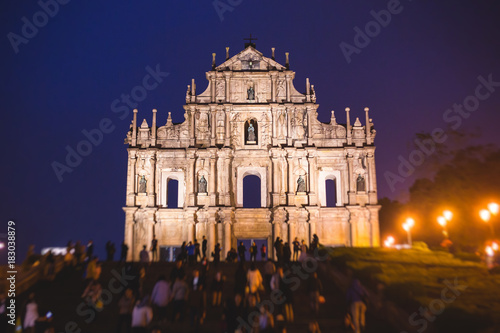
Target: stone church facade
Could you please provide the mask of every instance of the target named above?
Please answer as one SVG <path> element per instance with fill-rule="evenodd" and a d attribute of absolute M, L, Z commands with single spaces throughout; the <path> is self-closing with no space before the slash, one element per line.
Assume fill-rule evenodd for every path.
<path fill-rule="evenodd" d="M 207 236 L 209 254 L 218 242 L 222 246 L 222 259 L 231 247 L 236 248 L 238 240 L 249 239 L 266 240 L 268 249 L 272 249 L 273 239 L 279 237 L 291 243 L 296 237 L 309 243 L 313 234 L 317 234 L 322 244 L 334 246 L 379 246 L 379 230 L 374 145 L 375 132 L 368 108 L 364 109 L 365 123 L 364 127 L 357 117 L 351 126 L 350 109 L 346 108 L 346 124 L 338 124 L 333 111 L 329 124 L 317 121 L 317 105 L 314 87 L 307 78 L 304 93 L 297 91 L 293 83 L 295 73 L 289 69 L 288 53 L 285 66 L 275 62 L 274 48 L 270 59 L 255 49 L 255 44 L 247 43 L 246 48 L 231 58 L 226 48 L 226 60 L 217 67 L 214 53 L 212 70 L 207 72 L 208 87 L 201 93 L 194 81 L 188 86 L 184 108 L 185 121 L 174 125 L 169 112 L 166 125 L 157 125 L 156 110 L 153 110 L 151 127 L 144 118 L 139 126 L 135 109 L 132 124 L 125 141 L 128 146 L 128 163 L 125 216 L 125 241 L 130 247 L 128 260 L 137 260 L 144 244 L 149 247 L 154 234 L 160 247 L 172 248 L 179 247 L 183 241 L 192 241 Z M 260 181 L 260 208 L 244 208 L 244 178 L 250 175 L 257 176 Z M 177 200 L 177 207 L 168 207 L 174 194 Z M 172 191 L 171 180 L 177 187 L 177 191 Z"/>

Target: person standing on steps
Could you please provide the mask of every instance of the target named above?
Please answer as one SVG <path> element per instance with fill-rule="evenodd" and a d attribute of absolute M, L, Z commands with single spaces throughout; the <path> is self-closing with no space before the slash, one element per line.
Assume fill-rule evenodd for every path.
<path fill-rule="evenodd" d="M 238 255 L 240 259 L 241 262 L 245 262 L 246 247 L 244 246 L 243 242 L 240 242 L 240 245 L 238 247 Z"/>
<path fill-rule="evenodd" d="M 258 249 L 258 248 L 255 242 L 252 242 L 252 244 L 250 250 L 250 261 L 251 261 L 255 262 L 257 257 Z"/>
<path fill-rule="evenodd" d="M 123 241 L 121 245 L 121 249 L 120 262 L 126 262 L 129 248 L 127 244 Z"/>
<path fill-rule="evenodd" d="M 347 301 L 349 305 L 352 318 L 352 321 L 354 325 L 354 332 L 359 333 L 365 331 L 365 319 L 366 305 L 364 300 L 368 295 L 366 290 L 358 279 L 354 278 L 347 292 Z"/>
<path fill-rule="evenodd" d="M 292 244 L 293 244 L 293 261 L 298 261 L 300 248 L 300 244 L 297 237 L 295 237 L 295 238 Z"/>
<path fill-rule="evenodd" d="M 153 235 L 153 238 L 151 242 L 151 247 L 150 249 L 152 253 L 151 261 L 153 262 L 158 260 L 158 240 L 157 240 L 155 235 Z"/>
<path fill-rule="evenodd" d="M 202 252 L 203 258 L 206 258 L 207 244 L 207 240 L 205 236 L 203 236 L 202 241 Z"/>

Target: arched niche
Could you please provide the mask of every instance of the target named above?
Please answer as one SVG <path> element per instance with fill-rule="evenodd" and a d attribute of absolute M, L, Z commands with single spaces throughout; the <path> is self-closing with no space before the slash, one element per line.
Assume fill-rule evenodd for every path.
<path fill-rule="evenodd" d="M 252 118 L 245 120 L 244 127 L 244 139 L 245 145 L 258 145 L 259 140 L 258 129 L 258 123 L 256 119 Z M 254 137 L 253 139 L 255 140 L 251 140 L 251 132 L 253 132 Z M 253 128 L 253 131 L 248 129 Z"/>

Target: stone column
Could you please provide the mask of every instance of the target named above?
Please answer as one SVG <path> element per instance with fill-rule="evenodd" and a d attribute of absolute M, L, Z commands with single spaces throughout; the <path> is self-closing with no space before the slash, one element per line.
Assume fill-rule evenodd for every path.
<path fill-rule="evenodd" d="M 211 103 L 215 103 L 216 101 L 216 78 L 212 76 L 210 78 L 210 99 Z"/>
<path fill-rule="evenodd" d="M 190 134 L 190 145 L 193 146 L 195 145 L 195 122 L 196 108 L 193 106 L 191 106 L 189 111 L 190 129 L 189 128 Z"/>
<path fill-rule="evenodd" d="M 155 152 L 153 151 L 151 156 L 149 156 L 150 166 L 149 171 L 148 169 L 149 174 L 149 178 L 147 183 L 148 205 L 149 206 L 154 206 L 155 204 L 155 180 L 156 182 L 155 175 L 156 165 L 155 156 Z"/>
<path fill-rule="evenodd" d="M 227 147 L 229 147 L 231 143 L 230 144 L 231 138 L 231 127 L 230 118 L 231 106 L 227 105 L 225 107 L 225 144 L 223 144 Z"/>
<path fill-rule="evenodd" d="M 286 75 L 286 101 L 289 102 L 291 101 L 291 79 L 290 75 Z"/>
<path fill-rule="evenodd" d="M 280 174 L 282 171 L 280 173 L 279 162 L 279 156 L 277 156 L 275 151 L 273 151 L 272 154 L 272 167 L 273 173 L 271 178 L 273 182 L 272 197 L 272 207 L 279 206 L 280 204 L 280 190 L 279 186 Z"/>
<path fill-rule="evenodd" d="M 129 148 L 128 151 L 129 158 L 128 162 L 127 179 L 127 186 L 126 190 L 127 192 L 126 205 L 129 206 L 134 206 L 135 202 L 134 203 L 135 197 L 135 186 L 136 176 L 135 172 L 136 168 L 136 163 L 137 159 L 136 152 L 134 149 Z"/>
<path fill-rule="evenodd" d="M 217 225 L 216 218 L 217 210 L 216 208 L 212 208 L 208 210 L 207 232 L 207 252 L 210 253 L 213 251 L 218 241 L 217 239 L 216 228 L 216 223 Z M 213 259 L 210 255 L 208 261 L 212 261 Z"/>
<path fill-rule="evenodd" d="M 133 112 L 132 137 L 132 141 L 131 145 L 134 147 L 136 146 L 137 142 L 137 116 L 138 110 L 134 108 Z"/>
<path fill-rule="evenodd" d="M 231 219 L 233 208 L 225 210 L 225 218 L 223 222 L 224 230 L 224 237 L 222 247 L 223 251 L 222 256 L 225 260 L 228 251 L 231 249 L 232 243 L 232 219 Z"/>
<path fill-rule="evenodd" d="M 350 154 L 348 153 L 347 157 L 348 167 L 347 174 L 348 172 L 348 204 L 351 205 L 355 205 L 356 203 L 356 197 L 355 199 L 356 191 L 356 185 L 354 177 L 353 159 L 354 157 Z"/>
<path fill-rule="evenodd" d="M 271 100 L 274 104 L 276 101 L 276 96 L 277 80 L 277 76 L 275 73 L 271 73 Z"/>
<path fill-rule="evenodd" d="M 210 202 L 210 206 L 215 206 L 216 204 L 216 196 L 217 192 L 216 185 L 216 176 L 217 178 L 216 169 L 216 161 L 215 151 L 211 151 L 210 162 L 210 167 L 209 188 Z"/>
<path fill-rule="evenodd" d="M 132 207 L 128 208 L 123 208 L 125 215 L 125 229 L 124 240 L 125 244 L 129 247 L 129 251 L 128 251 L 126 260 L 131 261 L 135 258 L 134 230 L 135 227 L 134 214 L 137 209 L 138 208 Z"/>
<path fill-rule="evenodd" d="M 196 169 L 195 171 L 196 159 L 195 150 L 193 149 L 189 149 L 187 155 L 188 169 L 186 182 L 187 186 L 187 191 L 186 196 L 188 200 L 187 206 L 194 206 L 195 204 L 195 191 L 194 182 L 197 181 L 196 176 Z"/>
<path fill-rule="evenodd" d="M 155 109 L 152 110 L 153 114 L 152 118 L 151 137 L 151 146 L 155 146 L 156 144 L 156 132 L 157 128 L 156 123 L 156 118 L 157 110 Z"/>
<path fill-rule="evenodd" d="M 309 204 L 313 206 L 317 204 L 318 200 L 317 195 L 318 197 L 318 186 L 317 181 L 318 177 L 316 155 L 316 151 L 312 150 L 311 149 L 308 153 L 309 171 L 309 180 L 310 188 L 309 186 L 310 191 L 309 196 Z"/>
<path fill-rule="evenodd" d="M 211 105 L 210 108 L 210 130 L 211 128 L 210 135 L 210 144 L 211 146 L 215 146 L 216 140 L 216 116 L 217 114 L 216 105 Z"/>
<path fill-rule="evenodd" d="M 231 74 L 229 71 L 228 73 L 224 73 L 225 79 L 225 99 L 226 103 L 230 103 L 230 96 L 231 92 L 230 89 L 230 84 L 231 80 L 230 79 Z"/>
<path fill-rule="evenodd" d="M 371 204 L 377 204 L 377 190 L 376 171 L 375 164 L 374 155 L 371 151 L 367 154 L 368 176 L 369 174 L 367 185 L 368 186 L 369 202 Z"/>

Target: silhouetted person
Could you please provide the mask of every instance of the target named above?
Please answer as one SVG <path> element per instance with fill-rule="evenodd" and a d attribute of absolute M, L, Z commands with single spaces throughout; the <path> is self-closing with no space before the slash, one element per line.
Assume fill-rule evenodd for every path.
<path fill-rule="evenodd" d="M 91 240 L 90 240 L 87 245 L 87 246 L 86 254 L 87 260 L 91 260 L 93 255 L 94 249 L 93 241 Z M 78 241 L 75 246 L 75 255 L 77 256 L 77 260 L 81 261 L 80 260 L 79 256 L 81 255 L 81 252 L 79 248 L 80 246 L 80 242 Z"/>
<path fill-rule="evenodd" d="M 240 242 L 240 245 L 238 247 L 238 255 L 241 262 L 244 262 L 245 260 L 246 247 L 244 246 L 243 242 Z"/>
<path fill-rule="evenodd" d="M 140 262 L 143 263 L 149 263 L 149 254 L 147 250 L 146 249 L 146 245 L 143 245 L 143 249 L 140 253 Z"/>
<path fill-rule="evenodd" d="M 153 262 L 158 260 L 158 240 L 157 240 L 155 235 L 153 235 L 153 238 L 151 242 L 151 246 L 152 258 L 151 258 Z"/>
<path fill-rule="evenodd" d="M 118 302 L 119 314 L 116 332 L 118 333 L 122 333 L 125 327 L 125 332 L 129 333 L 131 332 L 132 314 L 133 309 L 135 304 L 135 298 L 132 289 L 128 288 Z"/>
<path fill-rule="evenodd" d="M 300 242 L 299 242 L 297 237 L 295 237 L 295 238 L 292 244 L 293 244 L 293 261 L 298 261 L 300 248 Z"/>
<path fill-rule="evenodd" d="M 250 260 L 252 261 L 256 261 L 258 250 L 258 248 L 255 242 L 253 242 L 250 248 Z"/>
<path fill-rule="evenodd" d="M 106 261 L 113 261 L 114 259 L 114 255 L 116 251 L 115 244 L 110 241 L 109 240 L 106 244 L 106 250 L 107 256 Z"/>
<path fill-rule="evenodd" d="M 203 258 L 206 258 L 207 244 L 207 240 L 205 236 L 203 236 L 202 243 L 202 250 Z"/>
<path fill-rule="evenodd" d="M 286 265 L 290 264 L 292 254 L 291 251 L 290 246 L 288 242 L 287 241 L 284 245 L 283 250 L 283 260 Z"/>
<path fill-rule="evenodd" d="M 214 249 L 213 258 L 214 256 L 214 267 L 217 267 L 220 261 L 220 256 L 221 248 L 220 243 L 217 243 Z"/>
<path fill-rule="evenodd" d="M 121 245 L 121 252 L 120 259 L 121 263 L 123 261 L 124 263 L 127 259 L 128 252 L 129 248 L 127 244 L 123 241 Z"/>
<path fill-rule="evenodd" d="M 264 243 L 261 247 L 261 260 L 264 261 L 265 261 L 267 256 L 266 257 L 267 252 L 267 248 L 265 244 Z"/>
<path fill-rule="evenodd" d="M 202 259 L 201 254 L 200 245 L 196 238 L 194 241 L 195 253 L 195 262 Z"/>

